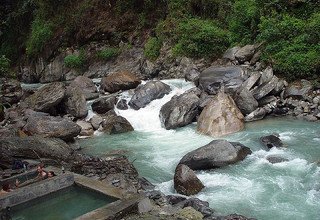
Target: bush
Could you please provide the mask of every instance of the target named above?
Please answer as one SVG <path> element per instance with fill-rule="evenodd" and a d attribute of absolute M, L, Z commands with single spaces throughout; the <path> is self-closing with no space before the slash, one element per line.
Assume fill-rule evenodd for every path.
<path fill-rule="evenodd" d="M 162 41 L 157 38 L 153 37 L 152 37 L 148 39 L 148 40 L 144 46 L 144 54 L 148 59 L 153 60 L 153 61 L 157 59 L 160 54 L 160 50 L 162 46 Z"/>
<path fill-rule="evenodd" d="M 209 20 L 191 19 L 186 19 L 179 24 L 175 34 L 177 38 L 176 40 L 176 44 L 173 49 L 174 54 L 179 55 L 183 55 L 191 57 L 212 57 L 212 58 L 220 56 L 222 52 L 226 50 L 229 45 L 228 36 L 228 32 L 219 27 L 215 22 Z"/>
<path fill-rule="evenodd" d="M 80 55 L 68 55 L 64 58 L 64 62 L 66 66 L 66 67 L 70 68 L 74 68 L 78 69 L 83 67 L 85 62 L 85 58 L 83 54 L 81 52 Z"/>
<path fill-rule="evenodd" d="M 10 65 L 10 61 L 9 59 L 4 56 L 6 55 L 2 55 L 0 58 L 0 76 L 7 76 L 9 73 Z"/>
<path fill-rule="evenodd" d="M 26 49 L 28 57 L 29 56 L 35 56 L 39 54 L 44 48 L 45 44 L 52 38 L 53 34 L 52 25 L 47 23 L 46 22 L 38 18 L 33 21 L 32 26 L 31 34 L 28 40 L 27 41 Z"/>
<path fill-rule="evenodd" d="M 118 48 L 114 48 L 110 47 L 108 48 L 107 48 L 97 52 L 97 57 L 100 59 L 105 60 L 109 60 L 117 56 L 118 56 L 119 52 L 120 52 Z"/>

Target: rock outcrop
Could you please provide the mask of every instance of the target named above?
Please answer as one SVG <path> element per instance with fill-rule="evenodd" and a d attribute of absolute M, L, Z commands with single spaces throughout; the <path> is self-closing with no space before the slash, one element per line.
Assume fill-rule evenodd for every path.
<path fill-rule="evenodd" d="M 181 164 L 179 164 L 176 168 L 174 178 L 174 187 L 177 192 L 181 194 L 189 196 L 192 195 L 196 194 L 201 191 L 204 187 L 203 183 L 199 180 L 193 170 L 191 170 L 188 166 Z"/>
<path fill-rule="evenodd" d="M 180 160 L 179 164 L 187 165 L 190 169 L 195 170 L 204 170 L 223 167 L 228 165 L 233 164 L 244 159 L 247 155 L 252 153 L 249 148 L 237 142 L 229 142 L 225 140 L 214 140 L 208 144 L 195 150 L 188 153 Z"/>
<path fill-rule="evenodd" d="M 137 110 L 141 108 L 143 108 L 152 101 L 156 99 L 160 99 L 165 95 L 170 93 L 171 89 L 168 85 L 160 81 L 150 81 L 145 84 L 140 86 L 136 89 L 134 94 L 129 102 L 129 106 L 134 109 Z"/>
<path fill-rule="evenodd" d="M 212 136 L 217 137 L 236 132 L 241 131 L 244 127 L 243 116 L 231 97 L 223 92 L 220 92 L 210 100 L 199 116 L 197 126 L 197 130 L 201 133 Z"/>

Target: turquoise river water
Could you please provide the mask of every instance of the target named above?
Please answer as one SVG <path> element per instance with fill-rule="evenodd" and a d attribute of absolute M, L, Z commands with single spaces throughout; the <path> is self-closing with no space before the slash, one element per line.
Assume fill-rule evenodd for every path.
<path fill-rule="evenodd" d="M 237 213 L 262 220 L 287 219 L 304 219 L 309 220 L 320 219 L 320 123 L 295 120 L 287 118 L 273 118 L 246 124 L 245 130 L 222 138 L 232 141 L 237 141 L 251 148 L 253 153 L 242 162 L 220 169 L 197 172 L 197 175 L 206 187 L 195 197 L 209 202 L 211 207 L 221 214 Z M 160 100 L 155 100 L 146 107 L 137 111 L 131 109 L 125 110 L 116 110 L 118 114 L 128 119 L 135 129 L 133 132 L 116 135 L 107 135 L 100 133 L 96 133 L 94 138 L 82 139 L 81 144 L 85 152 L 96 155 L 103 155 L 112 150 L 120 150 L 128 156 L 138 170 L 140 174 L 148 179 L 166 194 L 174 194 L 173 181 L 174 170 L 180 159 L 187 153 L 210 142 L 214 138 L 198 134 L 196 130 L 196 125 L 192 124 L 186 127 L 174 130 L 166 130 L 162 128 L 158 117 L 161 106 L 169 100 L 174 94 L 180 94 L 193 86 L 181 80 L 163 81 L 168 84 L 174 89 L 171 93 Z M 279 149 L 268 150 L 259 143 L 259 137 L 277 132 L 286 147 Z M 283 157 L 289 161 L 271 164 L 266 158 L 272 156 Z M 129 99 L 131 94 L 124 93 L 123 97 Z"/>

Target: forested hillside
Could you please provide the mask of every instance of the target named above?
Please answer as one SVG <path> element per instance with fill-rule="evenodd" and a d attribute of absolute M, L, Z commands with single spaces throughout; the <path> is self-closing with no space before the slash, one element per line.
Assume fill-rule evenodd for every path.
<path fill-rule="evenodd" d="M 130 45 L 143 46 L 145 51 L 145 56 L 152 61 L 158 57 L 160 49 L 164 43 L 169 44 L 175 56 L 182 56 L 214 59 L 220 57 L 229 46 L 262 43 L 262 60 L 273 65 L 275 72 L 284 76 L 288 79 L 318 77 L 320 68 L 320 0 L 81 0 L 77 1 L 65 0 L 1 0 L 0 9 L 1 13 L 0 50 L 0 75 L 9 75 L 12 69 L 22 63 L 31 62 L 41 56 L 48 61 L 58 54 L 60 50 L 71 47 L 80 49 L 90 42 L 104 43 L 110 47 L 97 52 L 96 57 L 107 59 L 117 54 L 120 41 Z M 65 63 L 71 67 L 80 67 L 86 59 L 81 53 L 79 55 L 66 57 Z"/>

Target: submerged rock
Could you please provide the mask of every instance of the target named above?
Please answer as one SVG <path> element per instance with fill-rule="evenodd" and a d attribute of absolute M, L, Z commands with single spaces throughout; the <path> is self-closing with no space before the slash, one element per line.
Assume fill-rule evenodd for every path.
<path fill-rule="evenodd" d="M 194 170 L 203 170 L 223 167 L 237 162 L 243 160 L 247 155 L 253 152 L 247 147 L 237 142 L 229 142 L 225 140 L 214 140 L 208 144 L 195 150 L 188 153 L 180 160 L 179 164 L 185 164 L 190 168 Z"/>
<path fill-rule="evenodd" d="M 171 90 L 170 86 L 160 81 L 150 81 L 145 84 L 140 86 L 136 89 L 134 94 L 129 102 L 129 104 L 133 109 L 138 110 L 141 108 L 143 108 L 152 101 L 156 99 L 161 99 L 164 95 L 169 94 Z"/>
<path fill-rule="evenodd" d="M 174 187 L 177 192 L 181 194 L 189 196 L 192 195 L 196 194 L 201 191 L 204 187 L 203 183 L 199 180 L 193 170 L 191 170 L 188 166 L 181 164 L 179 164 L 176 168 L 174 178 Z"/>
<path fill-rule="evenodd" d="M 277 156 L 268 156 L 266 159 L 271 163 L 273 164 L 278 163 L 289 161 L 288 159 Z"/>
<path fill-rule="evenodd" d="M 269 148 L 269 149 L 273 147 L 283 147 L 283 144 L 280 138 L 275 135 L 267 135 L 269 136 L 264 136 L 260 138 L 260 142 L 265 146 Z"/>
<path fill-rule="evenodd" d="M 127 90 L 136 88 L 141 82 L 139 78 L 135 75 L 132 73 L 124 71 L 125 72 L 119 72 L 111 74 L 106 77 L 103 77 L 101 81 L 101 89 L 108 92 L 113 93 L 117 92 L 121 90 Z"/>
<path fill-rule="evenodd" d="M 198 113 L 198 107 L 200 103 L 200 100 L 196 91 L 192 90 L 190 90 L 178 96 L 173 96 L 172 99 L 161 107 L 159 116 L 162 124 L 166 129 L 174 129 L 180 127 L 182 127 L 189 124 L 194 120 Z"/>
<path fill-rule="evenodd" d="M 219 92 L 216 96 L 211 99 L 201 113 L 198 119 L 197 130 L 201 133 L 212 136 L 217 137 L 236 132 L 241 131 L 244 127 L 243 116 L 242 114 L 231 97 L 223 92 Z"/>

